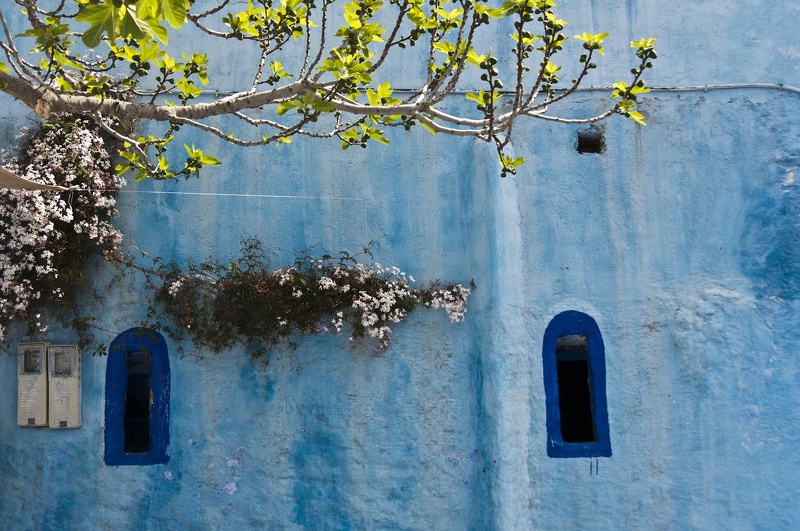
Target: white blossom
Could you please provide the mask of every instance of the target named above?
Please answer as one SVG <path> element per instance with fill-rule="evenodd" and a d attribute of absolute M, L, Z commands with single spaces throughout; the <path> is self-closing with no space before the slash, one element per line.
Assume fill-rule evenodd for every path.
<path fill-rule="evenodd" d="M 170 284 L 168 288 L 168 292 L 171 297 L 176 297 L 180 291 L 180 290 L 183 285 L 185 278 L 179 278 Z"/>
<path fill-rule="evenodd" d="M 459 322 L 463 321 L 466 313 L 466 304 L 471 291 L 458 284 L 445 289 L 436 290 L 432 294 L 432 299 L 429 305 L 434 308 L 444 308 L 452 322 Z"/>
<path fill-rule="evenodd" d="M 336 288 L 336 282 L 332 279 L 326 276 L 322 276 L 318 282 L 320 289 L 332 289 Z"/>

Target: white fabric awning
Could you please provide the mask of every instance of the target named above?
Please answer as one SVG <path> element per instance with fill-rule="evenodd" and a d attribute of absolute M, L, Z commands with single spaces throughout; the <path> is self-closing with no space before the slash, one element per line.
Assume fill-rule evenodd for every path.
<path fill-rule="evenodd" d="M 47 185 L 33 182 L 18 176 L 4 168 L 0 167 L 0 188 L 23 190 L 41 190 L 64 191 L 68 191 L 68 188 L 54 185 Z"/>

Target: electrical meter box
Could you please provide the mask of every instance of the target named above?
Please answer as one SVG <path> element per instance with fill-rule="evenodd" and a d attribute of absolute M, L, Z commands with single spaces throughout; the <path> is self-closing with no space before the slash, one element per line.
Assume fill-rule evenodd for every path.
<path fill-rule="evenodd" d="M 51 345 L 48 350 L 49 366 L 49 425 L 51 429 L 79 428 L 81 424 L 81 361 L 80 352 L 77 345 Z"/>
<path fill-rule="evenodd" d="M 17 417 L 18 425 L 24 427 L 39 427 L 48 425 L 48 388 L 47 369 L 49 344 L 44 342 L 36 342 L 34 343 L 20 343 L 18 347 L 18 406 Z"/>

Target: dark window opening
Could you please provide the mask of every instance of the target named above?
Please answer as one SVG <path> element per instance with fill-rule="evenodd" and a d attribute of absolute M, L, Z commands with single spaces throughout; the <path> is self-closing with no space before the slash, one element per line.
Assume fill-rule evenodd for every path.
<path fill-rule="evenodd" d="M 612 455 L 606 394 L 605 346 L 597 323 L 590 315 L 569 309 L 554 316 L 544 332 L 542 352 L 546 408 L 547 436 L 547 456 L 561 458 L 594 457 L 608 457 Z"/>
<path fill-rule="evenodd" d="M 170 377 L 169 356 L 164 338 L 157 332 L 144 328 L 132 328 L 120 334 L 109 345 L 106 369 L 105 402 L 105 431 L 104 435 L 105 449 L 104 461 L 107 466 L 167 464 L 170 458 L 169 420 L 170 406 Z"/>
<path fill-rule="evenodd" d="M 151 367 L 151 361 L 148 353 L 140 351 L 126 352 L 127 382 L 125 399 L 124 436 L 123 450 L 127 453 L 143 453 L 151 450 L 150 424 L 151 404 L 151 387 L 150 383 Z"/>
<path fill-rule="evenodd" d="M 602 132 L 595 130 L 590 130 L 586 131 L 580 132 L 578 134 L 577 152 L 581 153 L 600 153 L 604 150 L 605 146 Z"/>
<path fill-rule="evenodd" d="M 573 443 L 591 442 L 596 441 L 592 415 L 592 402 L 588 342 L 586 335 L 566 335 L 558 338 L 556 345 L 556 356 L 561 435 L 564 442 Z"/>

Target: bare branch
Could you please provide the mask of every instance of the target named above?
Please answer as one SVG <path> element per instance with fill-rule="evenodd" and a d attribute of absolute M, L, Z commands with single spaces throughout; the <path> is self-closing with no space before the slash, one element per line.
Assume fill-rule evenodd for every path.
<path fill-rule="evenodd" d="M 619 100 L 599 115 L 581 118 L 563 118 L 549 112 L 577 91 L 593 67 L 593 52 L 608 34 L 577 36 L 584 41 L 579 73 L 568 87 L 556 90 L 558 67 L 552 62 L 567 38 L 562 32 L 565 23 L 554 16 L 551 2 L 511 2 L 495 8 L 484 2 L 457 0 L 453 11 L 438 0 L 430 2 L 360 0 L 343 7 L 341 28 L 330 27 L 336 17 L 331 0 L 288 2 L 256 1 L 251 3 L 222 0 L 204 12 L 187 14 L 185 27 L 208 40 L 222 39 L 249 49 L 259 46 L 252 76 L 232 94 L 203 93 L 198 81 L 207 84 L 208 64 L 202 49 L 181 63 L 165 53 L 167 19 L 162 2 L 153 2 L 143 14 L 130 9 L 130 4 L 79 2 L 77 15 L 63 14 L 67 0 L 59 0 L 51 12 L 39 7 L 37 0 L 14 0 L 27 9 L 27 36 L 37 40 L 30 63 L 16 49 L 12 30 L 0 9 L 4 38 L 0 45 L 9 65 L 0 75 L 1 89 L 44 116 L 54 113 L 72 113 L 87 116 L 129 147 L 130 162 L 139 170 L 153 171 L 161 178 L 176 176 L 166 168 L 166 146 L 179 126 L 189 126 L 239 146 L 254 146 L 298 135 L 320 138 L 340 137 L 345 145 L 364 145 L 369 140 L 387 141 L 382 135 L 386 128 L 420 123 L 433 131 L 454 136 L 478 138 L 496 144 L 504 172 L 513 170 L 521 162 L 503 154 L 518 120 L 530 118 L 570 124 L 598 122 L 616 112 L 642 123 L 642 115 L 634 110 L 638 93 L 648 91 L 640 78 L 656 56 L 649 38 L 633 44 L 640 61 L 630 84 L 616 83 L 612 95 Z M 425 70 L 423 87 L 404 87 L 402 99 L 395 96 L 384 71 L 409 57 Z M 502 66 L 491 53 L 495 36 L 491 19 L 503 19 L 514 24 L 514 60 Z M 170 125 L 162 138 L 134 141 L 126 131 L 141 121 L 166 122 Z M 477 105 L 460 115 L 437 108 L 448 98 L 463 93 Z M 192 147 L 189 163 L 176 175 L 189 174 L 215 159 Z M 511 77 L 503 68 L 513 69 L 510 108 L 500 108 L 501 80 Z M 464 72 L 474 67 L 482 78 L 476 93 L 463 89 Z M 76 39 L 91 47 L 105 41 L 112 49 L 104 56 L 85 56 Z M 226 132 L 206 119 L 231 115 L 237 130 Z M 273 58 L 280 59 L 285 52 L 292 69 L 300 66 L 300 72 L 287 72 Z M 84 34 L 69 26 L 79 20 L 91 27 Z M 170 37 L 182 30 L 173 18 L 169 18 Z M 236 5 L 248 6 L 222 16 L 223 9 Z M 527 28 L 535 25 L 542 33 L 538 40 Z M 231 31 L 215 29 L 214 16 Z M 481 57 L 473 48 L 476 44 L 489 53 Z M 115 14 L 112 23 L 96 14 Z M 277 112 L 277 117 L 265 117 L 264 110 Z M 76 18 L 66 25 L 59 17 Z M 440 51 L 447 56 L 436 64 Z M 145 90 L 141 84 L 154 78 Z M 256 131 L 260 138 L 247 139 Z M 155 166 L 147 156 L 158 158 Z"/>

